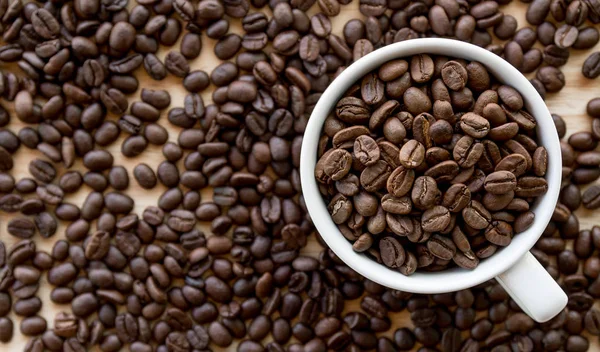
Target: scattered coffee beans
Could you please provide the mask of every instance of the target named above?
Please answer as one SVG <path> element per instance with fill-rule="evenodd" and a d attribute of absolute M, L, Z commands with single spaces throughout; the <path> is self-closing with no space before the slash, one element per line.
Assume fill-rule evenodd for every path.
<path fill-rule="evenodd" d="M 494 281 L 456 293 L 424 296 L 389 290 L 359 276 L 325 248 L 314 257 L 302 254 L 313 231 L 300 190 L 298 167 L 302 135 L 310 113 L 332 79 L 351 62 L 384 45 L 420 37 L 443 36 L 471 42 L 498 54 L 534 79 L 530 81 L 542 96 L 560 90 L 568 78 L 560 71 L 571 50 L 587 50 L 597 45 L 600 8 L 596 0 L 526 0 L 528 26 L 502 10 L 506 1 L 438 1 L 354 0 L 355 17 L 340 28 L 338 14 L 348 14 L 348 0 L 115 0 L 31 1 L 7 0 L 0 7 L 0 62 L 0 211 L 6 214 L 7 239 L 0 239 L 0 342 L 25 341 L 24 351 L 201 351 L 222 348 L 244 351 L 406 350 L 583 351 L 589 347 L 588 337 L 599 334 L 600 313 L 591 305 L 600 294 L 599 228 L 580 231 L 575 208 L 596 205 L 595 188 L 581 194 L 577 186 L 595 181 L 599 175 L 595 144 L 600 137 L 600 105 L 594 99 L 587 108 L 593 119 L 591 133 L 579 134 L 562 143 L 564 186 L 554 217 L 533 252 L 569 295 L 569 308 L 548 323 L 534 324 Z M 404 212 L 409 205 L 426 217 L 426 229 L 437 229 L 447 220 L 445 207 L 453 224 L 462 205 L 463 183 L 478 203 L 464 211 L 476 227 L 487 225 L 486 208 L 495 222 L 511 223 L 515 233 L 530 225 L 527 197 L 508 198 L 494 193 L 503 183 L 484 184 L 488 174 L 478 163 L 471 168 L 473 145 L 483 144 L 482 157 L 498 156 L 486 139 L 497 144 L 502 160 L 490 159 L 517 177 L 541 177 L 545 155 L 528 133 L 518 132 L 529 125 L 526 115 L 515 114 L 522 103 L 510 90 L 472 79 L 482 67 L 457 60 L 442 71 L 444 63 L 422 56 L 413 62 L 398 60 L 381 68 L 376 79 L 365 81 L 364 103 L 348 104 L 343 116 L 367 121 L 376 110 L 372 123 L 334 135 L 349 125 L 331 118 L 326 125 L 335 148 L 353 152 L 355 139 L 360 142 L 350 170 L 370 164 L 369 187 L 378 187 L 381 175 L 398 180 L 392 189 L 399 194 L 433 185 L 427 177 L 409 182 L 410 174 L 387 169 L 383 163 L 400 165 L 400 146 L 408 144 L 403 161 L 408 165 L 442 165 L 431 177 L 445 196 L 425 215 L 433 191 L 409 203 L 364 190 L 358 174 L 335 181 L 336 193 L 359 200 L 351 208 L 369 215 L 349 217 L 346 232 L 357 250 L 385 257 L 385 261 L 397 266 L 403 249 L 404 259 L 398 270 L 407 275 L 419 265 L 443 269 L 451 259 L 468 266 L 469 245 L 478 259 L 492 255 L 496 248 L 479 229 L 457 222 L 464 232 L 435 232 L 427 239 L 411 235 L 407 241 L 427 240 L 439 257 L 430 256 L 428 245 L 418 245 L 416 253 L 397 236 L 377 236 L 389 227 L 415 226 L 385 218 L 388 211 Z M 135 183 L 157 196 L 157 204 L 141 208 L 127 192 Z M 478 138 L 480 119 L 465 116 L 464 130 L 449 119 L 467 110 L 490 121 L 488 135 Z M 196 69 L 196 58 L 208 51 L 228 60 L 210 71 Z M 457 161 L 445 146 L 456 146 L 455 133 L 473 137 L 473 143 L 461 142 L 466 155 Z M 189 94 L 180 101 L 171 100 L 169 74 L 177 78 Z M 60 313 L 47 317 L 48 307 L 41 309 L 42 281 Z M 15 178 L 24 147 L 37 156 L 23 166 L 28 174 Z M 414 327 L 391 328 L 401 311 L 409 313 Z M 500 96 L 495 104 L 475 103 L 488 87 Z M 488 236 L 504 244 L 506 226 L 497 224 Z M 591 78 L 596 73 L 594 53 L 583 68 Z M 567 131 L 563 119 L 553 116 L 561 138 Z M 384 132 L 376 150 L 369 129 Z M 410 107 L 393 104 L 406 94 L 412 98 Z M 41 241 L 54 243 L 48 254 L 35 244 Z M 452 181 L 437 179 L 457 171 L 450 159 L 460 166 Z M 416 119 L 426 109 L 436 120 Z M 496 139 L 515 133 L 514 144 Z M 72 200 L 75 192 L 84 192 L 82 204 Z M 430 93 L 420 89 L 431 82 L 436 77 Z M 505 208 L 493 210 L 491 199 Z M 355 239 L 355 228 L 367 229 Z M 529 192 L 540 185 L 528 182 Z M 211 102 L 203 100 L 210 88 Z M 208 46 L 203 33 L 213 40 Z"/>

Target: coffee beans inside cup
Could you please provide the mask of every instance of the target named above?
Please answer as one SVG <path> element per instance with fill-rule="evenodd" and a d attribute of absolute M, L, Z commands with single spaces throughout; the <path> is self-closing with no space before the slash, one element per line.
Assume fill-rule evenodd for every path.
<path fill-rule="evenodd" d="M 353 243 L 353 249 L 402 274 L 409 275 L 417 270 L 438 271 L 454 266 L 473 270 L 484 259 L 510 244 L 513 237 L 531 226 L 536 215 L 530 209 L 536 198 L 546 193 L 548 186 L 545 177 L 548 162 L 546 149 L 537 143 L 535 118 L 527 111 L 522 95 L 509 85 L 498 83 L 482 63 L 424 54 L 389 61 L 354 84 L 337 103 L 332 114 L 325 122 L 320 140 L 315 175 L 333 221 L 337 224 L 343 236 Z"/>

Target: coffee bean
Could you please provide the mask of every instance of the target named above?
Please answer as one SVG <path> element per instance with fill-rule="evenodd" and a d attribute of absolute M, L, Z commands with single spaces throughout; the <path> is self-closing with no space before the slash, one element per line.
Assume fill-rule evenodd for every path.
<path fill-rule="evenodd" d="M 527 20 L 530 24 L 537 25 L 541 24 L 550 11 L 550 1 L 542 0 L 538 0 L 532 2 L 528 7 L 526 16 Z"/>
<path fill-rule="evenodd" d="M 56 233 L 57 227 L 57 223 L 55 219 L 50 214 L 46 212 L 41 212 L 43 213 L 38 214 L 34 219 L 36 226 L 42 237 L 47 238 L 51 237 Z M 57 214 L 61 214 L 58 208 L 56 209 Z"/>
<path fill-rule="evenodd" d="M 414 171 L 410 169 L 407 169 L 399 165 L 390 175 L 387 181 L 387 189 L 389 193 L 397 197 L 401 197 L 405 195 L 409 192 L 412 187 L 415 177 Z M 350 191 L 349 193 L 355 193 L 354 191 Z M 339 189 L 338 187 L 338 191 L 343 192 Z M 354 194 L 347 194 L 352 195 Z"/>
<path fill-rule="evenodd" d="M 508 171 L 497 171 L 487 176 L 484 182 L 484 188 L 489 192 L 493 194 L 505 194 L 515 189 L 517 185 L 517 181 L 515 175 Z"/>
<path fill-rule="evenodd" d="M 39 335 L 45 331 L 47 327 L 47 323 L 45 319 L 39 316 L 31 316 L 33 317 L 28 317 L 22 320 L 20 324 L 20 330 L 23 335 L 28 336 L 34 336 Z"/>
<path fill-rule="evenodd" d="M 564 86 L 565 82 L 564 74 L 557 68 L 550 66 L 539 68 L 537 75 L 536 73 L 536 78 L 540 80 L 543 85 L 548 92 L 555 92 L 560 90 Z"/>
<path fill-rule="evenodd" d="M 390 167 L 385 161 L 379 160 L 374 164 L 368 167 L 361 173 L 360 180 L 362 186 L 368 191 L 374 191 L 382 187 L 391 173 Z"/>
<path fill-rule="evenodd" d="M 38 199 L 33 205 L 31 201 L 24 201 L 22 197 L 18 195 L 8 194 L 0 197 L 0 209 L 6 212 L 16 212 L 20 210 L 25 215 L 30 215 L 34 214 L 43 210 L 44 205 Z"/>
<path fill-rule="evenodd" d="M 184 77 L 188 74 L 190 70 L 189 65 L 186 60 L 184 56 L 178 51 L 170 51 L 165 57 L 165 66 L 168 71 L 172 74 L 178 77 Z"/>
<path fill-rule="evenodd" d="M 442 67 L 441 72 L 442 78 L 447 87 L 451 89 L 457 91 L 461 90 L 465 87 L 468 78 L 468 74 L 465 68 L 456 61 L 447 61 Z"/>
<path fill-rule="evenodd" d="M 572 46 L 575 49 L 583 50 L 584 49 L 588 49 L 592 47 L 597 43 L 600 38 L 600 35 L 596 28 L 591 27 L 587 27 L 579 30 L 579 34 Z"/>
<path fill-rule="evenodd" d="M 547 189 L 548 185 L 545 179 L 536 177 L 523 177 L 518 180 L 516 189 L 514 194 L 520 197 L 527 196 L 535 196 L 544 193 Z"/>
<path fill-rule="evenodd" d="M 35 234 L 36 230 L 34 222 L 27 218 L 15 218 L 10 220 L 7 226 L 7 231 L 12 235 L 19 238 L 26 239 L 31 238 Z"/>
<path fill-rule="evenodd" d="M 429 98 L 420 90 L 414 87 L 410 87 L 404 92 L 403 96 L 407 110 L 413 115 L 417 115 L 423 112 L 427 112 L 431 110 L 432 104 Z"/>
<path fill-rule="evenodd" d="M 430 232 L 437 232 L 441 231 L 446 228 L 450 222 L 450 214 L 447 208 L 440 206 L 433 206 L 435 207 L 426 210 L 423 214 L 421 220 L 421 225 L 424 230 Z"/>
<path fill-rule="evenodd" d="M 462 210 L 462 212 L 465 222 L 470 226 L 476 229 L 483 229 L 487 227 L 491 218 L 490 213 L 484 208 L 482 204 L 476 201 L 472 201 L 467 207 Z"/>
<path fill-rule="evenodd" d="M 512 227 L 508 223 L 500 221 L 492 221 L 485 232 L 485 236 L 487 240 L 496 245 L 501 246 L 505 246 L 510 243 L 513 231 Z"/>
<path fill-rule="evenodd" d="M 13 336 L 13 329 L 14 329 L 12 320 L 8 318 L 4 317 L 3 316 L 0 320 L 1 333 L 0 334 L 0 341 L 4 343 L 7 343 L 11 341 Z"/>
<path fill-rule="evenodd" d="M 423 83 L 428 81 L 432 77 L 434 68 L 433 61 L 429 55 L 417 55 L 412 58 L 410 64 L 410 70 L 412 78 L 418 83 Z"/>
<path fill-rule="evenodd" d="M 411 194 L 411 198 L 415 206 L 422 209 L 426 209 L 433 205 L 437 203 L 440 197 L 440 193 L 438 188 L 434 179 L 428 176 L 421 176 L 417 178 L 416 177 Z"/>
<path fill-rule="evenodd" d="M 558 67 L 563 65 L 567 62 L 569 55 L 569 51 L 557 45 L 549 45 L 544 48 L 543 57 L 544 62 L 545 62 L 552 66 Z"/>
<path fill-rule="evenodd" d="M 592 186 L 586 190 L 582 195 L 582 201 L 584 206 L 589 209 L 593 209 L 597 207 L 596 203 L 597 203 L 596 199 L 598 194 L 599 194 L 600 189 L 594 186 Z"/>
<path fill-rule="evenodd" d="M 13 265 L 17 265 L 22 263 L 30 259 L 34 256 L 35 252 L 35 244 L 30 240 L 21 240 L 11 247 L 8 254 L 8 263 Z"/>
<path fill-rule="evenodd" d="M 385 237 L 379 241 L 379 249 L 381 253 L 381 257 L 384 264 L 389 267 L 394 268 L 398 268 L 404 263 L 406 254 L 404 249 L 400 243 L 394 238 L 390 237 Z"/>
<path fill-rule="evenodd" d="M 75 297 L 72 302 L 72 311 L 76 316 L 83 317 L 87 316 L 97 309 L 98 301 L 96 297 L 91 293 L 84 293 Z"/>
<path fill-rule="evenodd" d="M 489 123 L 486 119 L 481 116 L 477 115 L 473 113 L 467 113 L 462 116 L 460 121 L 460 125 L 463 131 L 470 136 L 474 138 L 482 138 L 489 133 Z"/>
<path fill-rule="evenodd" d="M 554 41 L 556 45 L 562 48 L 568 48 L 572 46 L 576 42 L 579 32 L 576 27 L 565 24 L 557 29 L 554 37 Z"/>
<path fill-rule="evenodd" d="M 456 212 L 460 211 L 465 208 L 468 204 L 471 198 L 471 193 L 468 187 L 462 184 L 455 184 L 450 187 L 445 194 L 442 203 L 448 210 L 452 212 Z"/>
<path fill-rule="evenodd" d="M 425 149 L 422 144 L 415 140 L 412 140 L 407 143 L 403 145 L 400 151 L 400 162 L 404 167 L 408 169 L 412 169 L 417 167 L 424 161 L 425 153 Z"/>
<path fill-rule="evenodd" d="M 585 2 L 580 1 L 576 1 L 568 6 L 565 17 L 565 22 L 570 25 L 579 26 L 584 22 L 588 14 L 588 7 Z"/>
<path fill-rule="evenodd" d="M 456 252 L 456 247 L 451 239 L 437 235 L 433 235 L 427 242 L 427 247 L 431 253 L 433 255 L 438 258 L 448 260 L 452 259 L 452 258 Z"/>
<path fill-rule="evenodd" d="M 599 65 L 600 57 L 600 53 L 596 52 L 588 56 L 585 61 L 582 68 L 582 72 L 585 77 L 591 79 L 596 78 L 599 74 L 600 76 L 600 71 L 598 68 L 600 64 Z"/>
<path fill-rule="evenodd" d="M 51 182 L 56 176 L 56 171 L 54 167 L 50 164 L 40 159 L 36 159 L 29 163 L 29 172 L 38 180 L 42 182 L 47 183 Z M 6 157 L 12 161 L 11 156 Z"/>
<path fill-rule="evenodd" d="M 13 307 L 14 310 L 17 315 L 28 317 L 33 316 L 41 310 L 42 303 L 40 299 L 36 297 L 30 297 L 32 298 L 21 299 L 16 301 Z"/>

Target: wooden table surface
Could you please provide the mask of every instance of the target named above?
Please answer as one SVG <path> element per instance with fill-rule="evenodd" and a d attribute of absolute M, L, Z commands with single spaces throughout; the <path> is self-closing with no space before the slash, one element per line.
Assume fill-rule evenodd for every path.
<path fill-rule="evenodd" d="M 551 112 L 562 116 L 568 127 L 567 135 L 580 131 L 590 129 L 591 118 L 586 115 L 586 102 L 592 98 L 600 96 L 600 80 L 590 80 L 583 77 L 581 67 L 585 59 L 591 52 L 600 50 L 600 43 L 593 50 L 583 51 L 572 51 L 569 61 L 562 69 L 566 78 L 566 86 L 560 93 L 548 95 L 546 101 Z M 135 200 L 135 211 L 140 215 L 146 206 L 156 205 L 158 197 L 166 188 L 160 184 L 152 191 L 142 189 L 133 178 L 132 169 L 140 162 L 146 163 L 155 169 L 163 159 L 161 147 L 150 145 L 142 155 L 136 158 L 125 158 L 120 151 L 121 143 L 125 134 L 123 132 L 120 139 L 107 148 L 115 157 L 114 165 L 121 165 L 127 168 L 130 176 L 130 186 L 126 192 Z M 171 107 L 183 106 L 183 100 L 186 94 L 180 79 L 170 75 L 164 81 L 153 81 L 141 67 L 135 73 L 140 82 L 140 88 L 168 89 L 172 99 Z M 37 294 L 44 304 L 40 314 L 48 320 L 48 328 L 52 328 L 53 320 L 56 313 L 70 310 L 70 305 L 55 305 L 49 298 L 51 287 L 47 282 L 45 273 L 41 280 L 41 287 Z M 213 49 L 216 41 L 202 35 L 203 48 L 200 57 L 189 62 L 192 70 L 203 70 L 208 73 L 221 62 L 214 54 Z M 17 180 L 23 177 L 31 177 L 27 168 L 31 158 L 43 157 L 42 153 L 21 147 L 14 157 L 15 165 L 11 173 Z M 334 33 L 341 35 L 344 24 L 350 19 L 355 18 L 365 19 L 358 10 L 358 0 L 354 0 L 352 4 L 342 6 L 341 14 L 332 19 Z M 15 324 L 14 337 L 9 344 L 0 344 L 0 350 L 9 351 L 22 350 L 29 338 L 20 335 L 19 328 L 20 319 L 13 312 L 9 316 Z M 526 4 L 515 1 L 502 8 L 505 14 L 510 14 L 516 17 L 520 28 L 526 26 L 525 16 Z M 55 241 L 64 238 L 65 224 L 61 224 L 53 238 L 45 239 L 36 234 L 35 240 L 38 248 L 50 252 Z M 596 215 L 591 211 L 580 208 L 576 213 L 579 218 L 581 229 L 588 229 L 599 223 L 600 214 Z M 389 314 L 394 326 L 383 335 L 391 337 L 398 327 L 412 326 L 407 312 Z M 0 238 L 9 248 L 17 239 L 7 233 L 6 225 L 12 216 L 0 212 Z M 162 114 L 159 123 L 169 130 L 169 141 L 176 142 L 181 129 L 170 124 L 167 119 L 167 108 Z M 84 185 L 79 192 L 67 196 L 65 200 L 80 206 L 91 189 Z M 6 127 L 16 133 L 24 126 L 14 115 L 12 103 L 2 103 L 12 114 L 11 124 Z M 322 249 L 312 235 L 303 253 L 316 256 Z M 243 34 L 239 20 L 232 20 L 230 31 Z M 202 93 L 205 104 L 210 104 L 213 85 Z M 590 337 L 592 344 L 590 350 L 600 351 L 600 345 L 597 337 Z M 360 299 L 346 303 L 346 309 L 357 310 Z M 202 201 L 209 201 L 213 192 L 205 189 L 202 193 Z M 139 91 L 129 96 L 131 102 L 140 100 Z M 74 169 L 85 171 L 80 158 L 75 164 Z M 168 50 L 162 47 L 157 56 L 163 59 Z M 319 11 L 316 5 L 308 11 L 311 16 Z M 59 174 L 65 172 L 61 165 Z M 266 6 L 261 11 L 265 12 L 269 11 Z M 179 49 L 179 41 L 173 48 Z M 117 120 L 117 116 L 108 117 Z"/>

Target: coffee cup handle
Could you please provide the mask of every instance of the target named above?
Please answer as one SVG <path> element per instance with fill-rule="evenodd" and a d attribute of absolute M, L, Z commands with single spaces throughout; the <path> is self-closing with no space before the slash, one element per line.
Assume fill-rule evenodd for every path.
<path fill-rule="evenodd" d="M 530 252 L 528 252 L 511 267 L 503 273 L 497 276 L 496 279 L 518 305 L 521 309 L 536 321 L 541 323 L 550 320 L 564 309 L 567 303 L 568 299 L 565 293 L 552 277 L 548 273 L 545 269 Z"/>

